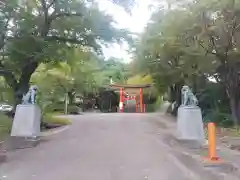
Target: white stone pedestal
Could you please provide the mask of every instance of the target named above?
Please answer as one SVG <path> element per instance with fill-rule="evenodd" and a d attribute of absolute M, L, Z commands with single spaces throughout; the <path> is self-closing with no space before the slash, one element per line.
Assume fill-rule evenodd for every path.
<path fill-rule="evenodd" d="M 36 105 L 31 105 L 33 104 L 27 105 L 22 105 L 22 104 L 17 106 L 13 123 L 11 132 L 11 136 L 18 137 L 39 137 L 40 135 L 40 130 L 41 116 L 41 112 L 40 108 Z"/>
<path fill-rule="evenodd" d="M 22 104 L 17 106 L 13 123 L 11 133 L 11 137 L 8 138 L 5 142 L 5 146 L 7 150 L 13 150 L 18 149 L 31 148 L 37 146 L 40 141 L 39 137 L 40 137 L 41 114 L 41 112 L 40 108 L 36 105 L 28 104 L 30 105 L 24 105 Z"/>
<path fill-rule="evenodd" d="M 178 108 L 177 123 L 178 139 L 183 140 L 197 141 L 201 144 L 204 144 L 205 140 L 204 126 L 203 125 L 201 109 L 199 107 L 193 106 L 181 106 Z"/>

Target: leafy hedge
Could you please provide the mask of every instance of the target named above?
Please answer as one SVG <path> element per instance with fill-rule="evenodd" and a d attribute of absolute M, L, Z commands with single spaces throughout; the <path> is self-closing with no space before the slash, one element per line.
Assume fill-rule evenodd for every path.
<path fill-rule="evenodd" d="M 65 104 L 61 103 L 57 103 L 59 104 L 53 104 L 49 105 L 46 109 L 46 113 L 50 113 L 54 112 L 61 113 L 59 114 L 65 113 Z M 68 114 L 79 114 L 79 110 L 80 108 L 75 105 L 68 105 Z"/>
<path fill-rule="evenodd" d="M 222 113 L 218 111 L 210 110 L 209 111 L 208 110 L 203 118 L 204 122 L 204 123 L 213 122 L 218 126 L 223 127 L 230 127 L 234 126 L 234 125 L 231 114 L 226 113 Z"/>
<path fill-rule="evenodd" d="M 43 116 L 43 122 L 45 123 L 54 124 L 63 125 L 67 125 L 71 124 L 71 120 L 67 119 L 69 118 L 58 117 L 53 114 L 47 114 Z"/>
<path fill-rule="evenodd" d="M 68 105 L 68 114 L 79 114 L 79 110 L 80 108 L 74 105 L 70 105 L 69 107 Z"/>
<path fill-rule="evenodd" d="M 154 112 L 160 109 L 161 103 L 162 103 L 161 96 L 159 96 L 155 99 L 157 100 L 152 104 L 146 104 L 146 112 Z"/>

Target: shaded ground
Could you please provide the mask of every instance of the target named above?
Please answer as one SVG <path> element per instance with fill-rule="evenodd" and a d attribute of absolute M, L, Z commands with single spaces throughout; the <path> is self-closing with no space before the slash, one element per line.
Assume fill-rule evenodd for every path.
<path fill-rule="evenodd" d="M 169 130 L 163 121 L 159 121 L 158 115 L 154 114 L 133 114 L 129 113 L 123 114 L 118 113 L 112 114 L 89 113 L 84 115 L 74 116 L 69 116 L 73 121 L 73 125 L 69 128 L 61 133 L 46 137 L 40 145 L 33 149 L 28 149 L 10 153 L 7 163 L 0 165 L 0 179 L 19 180 L 92 180 L 143 180 L 147 179 L 152 180 L 188 180 L 192 179 L 196 180 L 204 178 L 210 180 L 219 179 L 223 179 L 221 176 L 217 177 L 206 171 L 193 159 L 180 151 L 175 147 L 168 144 L 169 140 L 167 139 Z"/>

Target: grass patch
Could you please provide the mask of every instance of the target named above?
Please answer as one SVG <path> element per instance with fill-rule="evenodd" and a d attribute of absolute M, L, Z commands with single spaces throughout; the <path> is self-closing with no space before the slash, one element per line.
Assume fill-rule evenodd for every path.
<path fill-rule="evenodd" d="M 230 128 L 216 127 L 216 135 L 219 137 L 229 136 L 230 137 L 240 137 L 240 127 L 238 126 L 234 126 Z M 208 138 L 208 133 L 207 124 L 204 129 L 206 138 Z"/>
<path fill-rule="evenodd" d="M 60 112 L 56 111 L 54 112 L 50 112 L 46 113 L 48 117 L 49 116 L 55 116 L 64 115 L 64 112 Z M 44 114 L 44 116 L 45 116 L 45 115 Z"/>
<path fill-rule="evenodd" d="M 72 123 L 70 119 L 61 117 L 56 117 L 56 113 L 55 115 L 51 113 L 44 115 L 43 118 L 43 122 L 51 124 L 67 125 L 71 124 Z"/>
<path fill-rule="evenodd" d="M 0 114 L 0 141 L 4 139 L 4 138 L 10 134 L 12 126 L 12 119 L 3 114 Z"/>
<path fill-rule="evenodd" d="M 217 128 L 218 132 L 220 136 L 226 136 L 239 137 L 240 135 L 240 128 L 236 126 L 235 127 L 227 128 Z"/>
<path fill-rule="evenodd" d="M 12 119 L 5 115 L 0 113 L 0 141 L 4 140 L 10 133 L 11 132 L 12 124 Z M 50 113 L 43 116 L 43 122 L 51 124 L 63 125 L 67 125 L 71 124 L 71 120 L 67 118 L 57 117 L 55 116 L 60 115 L 62 114 L 58 113 Z"/>

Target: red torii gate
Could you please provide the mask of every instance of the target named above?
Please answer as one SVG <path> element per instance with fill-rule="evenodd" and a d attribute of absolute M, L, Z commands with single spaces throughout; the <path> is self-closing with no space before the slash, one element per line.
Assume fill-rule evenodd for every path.
<path fill-rule="evenodd" d="M 130 85 L 112 84 L 108 85 L 113 89 L 118 90 L 119 90 L 120 94 L 119 108 L 120 112 L 124 112 L 124 108 L 123 105 L 125 98 L 126 100 L 124 92 L 125 93 L 126 91 L 128 95 L 131 94 L 133 96 L 135 96 L 136 104 L 136 112 L 138 112 L 138 103 L 140 106 L 140 111 L 141 113 L 145 112 L 145 104 L 143 104 L 143 89 L 152 87 L 152 85 L 151 84 L 135 85 Z M 139 90 L 137 93 L 136 89 L 140 89 Z"/>

